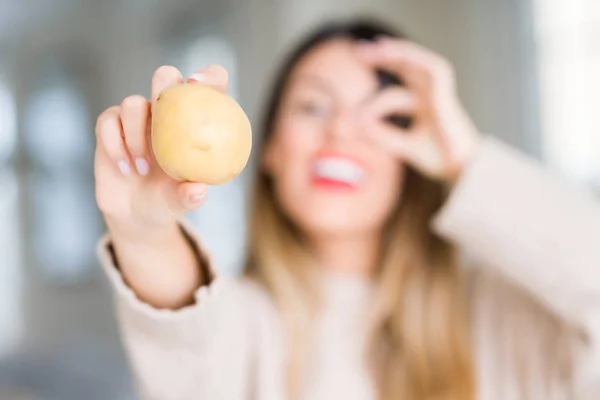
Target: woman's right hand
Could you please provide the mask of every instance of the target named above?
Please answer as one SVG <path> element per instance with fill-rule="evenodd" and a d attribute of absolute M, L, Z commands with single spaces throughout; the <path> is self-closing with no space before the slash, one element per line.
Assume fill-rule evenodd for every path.
<path fill-rule="evenodd" d="M 152 79 L 150 100 L 138 95 L 130 96 L 124 99 L 120 105 L 108 108 L 98 118 L 96 128 L 97 145 L 95 155 L 95 173 L 96 195 L 98 205 L 106 220 L 109 230 L 136 235 L 172 227 L 183 213 L 200 207 L 206 198 L 207 186 L 201 183 L 179 182 L 165 174 L 157 164 L 152 152 L 150 137 L 153 107 L 160 92 L 169 86 L 183 83 L 183 77 L 175 67 L 163 66 L 156 70 Z M 197 72 L 188 79 L 188 83 L 198 82 L 215 87 L 222 91 L 226 91 L 228 80 L 227 70 L 217 65 L 213 65 Z"/>

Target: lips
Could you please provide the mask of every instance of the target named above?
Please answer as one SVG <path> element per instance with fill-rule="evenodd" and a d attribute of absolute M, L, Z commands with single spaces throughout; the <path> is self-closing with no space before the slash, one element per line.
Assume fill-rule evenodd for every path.
<path fill-rule="evenodd" d="M 333 156 L 317 157 L 313 166 L 313 182 L 318 185 L 322 186 L 326 186 L 330 188 L 359 188 L 365 177 L 365 169 L 357 162 L 347 157 Z"/>

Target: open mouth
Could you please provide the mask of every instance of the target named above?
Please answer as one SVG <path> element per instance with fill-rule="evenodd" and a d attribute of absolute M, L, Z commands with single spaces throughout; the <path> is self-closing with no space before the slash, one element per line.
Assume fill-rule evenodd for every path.
<path fill-rule="evenodd" d="M 362 166 L 350 159 L 342 157 L 320 157 L 315 162 L 313 168 L 313 183 L 317 186 L 332 189 L 358 189 L 364 180 L 365 171 Z"/>

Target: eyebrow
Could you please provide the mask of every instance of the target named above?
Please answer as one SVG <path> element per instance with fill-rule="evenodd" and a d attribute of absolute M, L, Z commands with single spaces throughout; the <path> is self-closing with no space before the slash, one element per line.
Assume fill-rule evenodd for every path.
<path fill-rule="evenodd" d="M 313 87 L 315 87 L 325 92 L 329 96 L 334 99 L 338 99 L 335 91 L 327 81 L 315 75 L 303 74 L 298 74 L 293 80 L 295 84 L 295 81 L 300 81 L 304 83 L 311 83 Z M 379 92 L 384 88 L 377 87 L 376 90 L 368 95 L 362 100 L 359 103 L 361 106 L 370 101 L 379 94 Z"/>
<path fill-rule="evenodd" d="M 322 91 L 327 93 L 330 97 L 335 98 L 337 97 L 335 91 L 328 83 L 327 81 L 317 76 L 311 75 L 305 74 L 307 75 L 299 75 L 292 81 L 295 83 L 299 81 L 303 83 L 308 83 L 312 86 L 321 90 Z"/>

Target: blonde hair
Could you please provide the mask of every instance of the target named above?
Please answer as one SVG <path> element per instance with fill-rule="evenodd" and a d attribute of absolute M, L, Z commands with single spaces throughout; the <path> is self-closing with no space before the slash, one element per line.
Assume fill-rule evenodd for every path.
<path fill-rule="evenodd" d="M 445 199 L 444 186 L 421 176 L 413 170 L 407 169 L 402 196 L 386 227 L 379 266 L 373 277 L 375 287 L 372 310 L 368 321 L 370 345 L 365 350 L 381 400 L 419 399 L 470 400 L 475 398 L 475 385 L 469 336 L 467 307 L 463 297 L 465 292 L 456 254 L 451 244 L 432 233 L 429 223 Z M 276 197 L 270 177 L 259 169 L 252 204 L 249 237 L 249 249 L 245 274 L 261 283 L 272 296 L 280 310 L 286 331 L 287 355 L 287 381 L 290 398 L 297 398 L 302 386 L 311 334 L 312 322 L 319 311 L 319 287 L 313 275 L 310 250 L 300 230 L 283 210 Z M 278 82 L 268 110 L 263 147 L 272 134 L 279 101 L 282 95 L 287 77 L 300 57 L 319 42 L 313 38 L 289 61 Z M 367 28 L 377 32 L 377 26 L 367 24 Z M 357 26 L 364 31 L 365 24 Z"/>
<path fill-rule="evenodd" d="M 376 289 L 370 323 L 370 346 L 367 352 L 381 399 L 445 399 L 468 400 L 474 398 L 474 383 L 472 358 L 469 346 L 466 306 L 463 297 L 463 283 L 453 247 L 431 232 L 428 223 L 443 199 L 442 188 L 409 170 L 401 202 L 387 228 L 380 266 L 374 278 Z M 310 253 L 300 232 L 277 203 L 269 178 L 262 172 L 257 182 L 250 223 L 250 245 L 246 274 L 264 285 L 273 297 L 280 310 L 285 325 L 288 348 L 288 386 L 292 395 L 300 391 L 313 319 L 319 308 L 319 291 L 311 272 Z"/>

